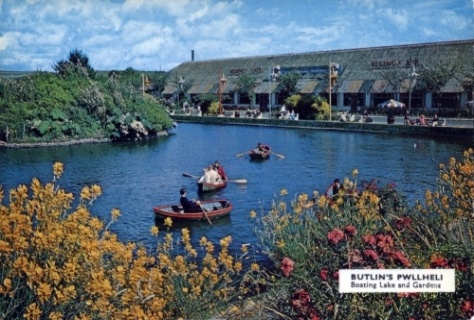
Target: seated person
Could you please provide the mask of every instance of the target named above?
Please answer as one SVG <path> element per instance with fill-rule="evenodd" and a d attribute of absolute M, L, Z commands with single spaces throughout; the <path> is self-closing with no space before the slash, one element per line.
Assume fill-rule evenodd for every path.
<path fill-rule="evenodd" d="M 342 188 L 341 184 L 339 179 L 335 179 L 331 185 L 328 188 L 325 193 L 326 197 L 331 198 L 337 197 L 340 189 Z"/>
<path fill-rule="evenodd" d="M 222 180 L 227 180 L 227 177 L 225 172 L 223 168 L 217 160 L 216 159 L 214 166 L 214 168 L 218 173 Z"/>
<path fill-rule="evenodd" d="M 437 126 L 438 124 L 439 118 L 437 114 L 438 113 L 435 113 L 432 120 L 432 126 Z"/>
<path fill-rule="evenodd" d="M 263 145 L 260 143 L 258 143 L 257 147 L 254 149 L 253 150 L 254 153 L 262 154 L 265 150 Z"/>
<path fill-rule="evenodd" d="M 214 184 L 218 184 L 222 182 L 222 179 L 217 170 L 216 171 L 213 164 L 209 165 L 207 172 L 208 177 L 208 181 L 205 182 L 207 183 Z"/>
<path fill-rule="evenodd" d="M 202 210 L 201 206 L 199 201 L 189 200 L 186 195 L 186 191 L 183 187 L 180 191 L 180 195 L 181 195 L 180 199 L 180 203 L 183 208 L 184 212 L 184 213 L 201 212 Z"/>
<path fill-rule="evenodd" d="M 424 116 L 422 113 L 419 117 L 418 121 L 419 125 L 425 126 L 426 125 L 426 121 Z"/>

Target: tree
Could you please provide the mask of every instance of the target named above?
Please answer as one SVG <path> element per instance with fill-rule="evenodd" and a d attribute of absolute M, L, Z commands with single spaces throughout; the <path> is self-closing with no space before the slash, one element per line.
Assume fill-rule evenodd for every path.
<path fill-rule="evenodd" d="M 89 57 L 80 50 L 76 48 L 69 53 L 68 60 L 61 60 L 52 66 L 56 73 L 63 75 L 80 75 L 88 77 L 94 80 L 96 73 L 95 71 L 89 63 Z"/>
<path fill-rule="evenodd" d="M 297 72 L 289 72 L 291 73 L 284 74 L 279 77 L 279 80 L 282 88 L 282 92 L 284 97 L 288 97 L 295 94 L 297 91 L 297 83 L 300 78 L 301 80 L 301 75 Z"/>
<path fill-rule="evenodd" d="M 256 79 L 256 75 L 249 73 L 242 73 L 237 76 L 235 83 L 236 90 L 241 96 L 242 97 L 248 97 L 251 103 L 252 103 L 255 94 L 253 91 L 257 84 Z"/>

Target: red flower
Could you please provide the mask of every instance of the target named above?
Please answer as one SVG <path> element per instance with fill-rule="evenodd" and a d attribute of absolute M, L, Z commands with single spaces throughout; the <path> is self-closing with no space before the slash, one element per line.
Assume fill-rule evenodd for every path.
<path fill-rule="evenodd" d="M 347 226 L 346 227 L 344 230 L 344 231 L 348 236 L 352 237 L 356 235 L 357 233 L 357 231 L 355 227 L 351 225 Z"/>
<path fill-rule="evenodd" d="M 394 243 L 392 237 L 389 235 L 384 235 L 380 234 L 376 236 L 377 242 L 377 246 L 382 249 L 383 252 L 386 253 L 390 253 L 393 247 Z"/>
<path fill-rule="evenodd" d="M 408 267 L 412 265 L 411 264 L 410 262 L 405 256 L 402 252 L 398 251 L 396 252 L 394 252 L 393 255 L 397 261 L 401 263 L 404 267 Z"/>
<path fill-rule="evenodd" d="M 372 235 L 366 235 L 362 236 L 362 239 L 364 243 L 368 245 L 372 245 L 372 246 L 376 244 L 376 238 Z"/>
<path fill-rule="evenodd" d="M 326 269 L 321 269 L 320 272 L 320 277 L 323 281 L 327 281 L 328 276 L 328 272 L 330 272 Z"/>
<path fill-rule="evenodd" d="M 362 263 L 364 261 L 363 257 L 362 257 L 359 249 L 351 249 L 350 252 L 350 256 L 351 262 L 356 263 Z"/>
<path fill-rule="evenodd" d="M 464 315 L 470 316 L 474 315 L 474 301 L 472 300 L 463 300 L 460 307 L 461 311 Z"/>
<path fill-rule="evenodd" d="M 339 271 L 335 271 L 334 273 L 333 271 L 333 278 L 336 280 L 340 279 L 339 278 Z"/>
<path fill-rule="evenodd" d="M 309 293 L 305 290 L 301 289 L 296 291 L 293 295 L 291 303 L 297 310 L 302 311 L 299 309 L 303 308 L 307 308 L 311 301 L 311 297 Z"/>
<path fill-rule="evenodd" d="M 294 267 L 294 262 L 290 259 L 286 257 L 282 260 L 281 264 L 281 268 L 280 266 L 282 272 L 285 277 L 289 277 Z"/>
<path fill-rule="evenodd" d="M 412 220 L 410 217 L 404 216 L 399 218 L 398 218 L 395 224 L 395 228 L 398 230 L 402 230 L 411 225 Z"/>
<path fill-rule="evenodd" d="M 344 233 L 339 229 L 335 229 L 329 232 L 327 236 L 329 241 L 333 244 L 335 245 L 339 243 L 343 238 L 344 237 Z"/>
<path fill-rule="evenodd" d="M 431 268 L 446 268 L 450 265 L 448 265 L 448 261 L 443 257 L 442 256 L 437 254 L 433 254 L 431 257 L 430 264 Z"/>
<path fill-rule="evenodd" d="M 373 261 L 377 261 L 379 257 L 377 253 L 374 250 L 368 249 L 364 251 L 364 256 L 373 260 Z"/>

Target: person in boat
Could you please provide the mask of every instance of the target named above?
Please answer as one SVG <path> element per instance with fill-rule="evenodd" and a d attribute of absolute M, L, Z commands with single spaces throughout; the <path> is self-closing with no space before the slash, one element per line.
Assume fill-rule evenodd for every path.
<path fill-rule="evenodd" d="M 181 195 L 180 199 L 180 203 L 183 208 L 184 213 L 201 212 L 202 210 L 201 206 L 200 205 L 200 201 L 198 200 L 196 201 L 187 199 L 187 195 L 186 191 L 183 187 L 180 191 L 180 195 Z"/>
<path fill-rule="evenodd" d="M 210 183 L 208 182 L 212 180 L 211 179 L 210 177 L 208 168 L 203 168 L 203 174 L 199 180 L 198 179 L 198 183 Z"/>
<path fill-rule="evenodd" d="M 214 165 L 210 164 L 207 170 L 208 179 L 210 180 L 206 181 L 206 183 L 218 184 L 223 182 L 222 181 L 221 177 L 218 172 L 214 169 Z"/>
<path fill-rule="evenodd" d="M 325 195 L 329 198 L 333 198 L 337 196 L 341 188 L 341 184 L 339 179 L 335 179 L 328 188 L 325 193 Z"/>
<path fill-rule="evenodd" d="M 227 177 L 225 172 L 223 168 L 217 160 L 216 160 L 214 164 L 214 168 L 217 172 L 221 178 L 223 180 L 227 180 Z"/>
<path fill-rule="evenodd" d="M 254 154 L 255 153 L 261 154 L 264 153 L 265 149 L 263 145 L 260 143 L 258 143 L 257 147 L 254 149 L 253 150 Z"/>

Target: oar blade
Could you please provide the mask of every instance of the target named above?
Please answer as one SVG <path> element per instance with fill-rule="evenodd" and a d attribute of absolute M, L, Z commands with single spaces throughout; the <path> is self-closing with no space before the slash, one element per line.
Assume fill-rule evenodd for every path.
<path fill-rule="evenodd" d="M 190 175 L 192 174 L 183 173 L 182 175 L 186 177 L 195 178 L 200 178 L 198 176 Z"/>
<path fill-rule="evenodd" d="M 244 153 L 240 153 L 236 155 L 236 157 L 240 157 L 248 153 L 249 152 L 242 152 Z"/>
<path fill-rule="evenodd" d="M 247 179 L 237 179 L 233 180 L 229 180 L 227 181 L 237 183 L 239 184 L 243 184 L 247 183 Z"/>

